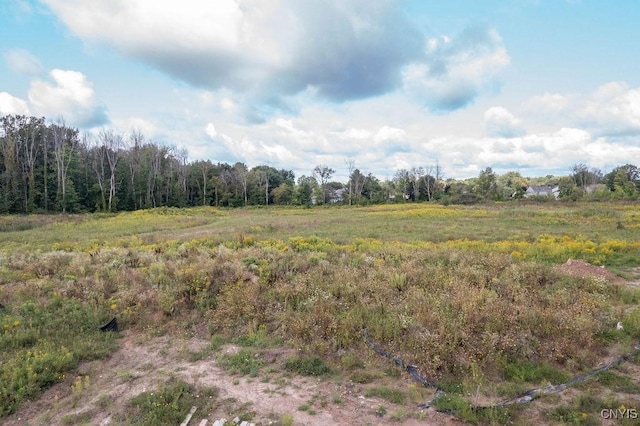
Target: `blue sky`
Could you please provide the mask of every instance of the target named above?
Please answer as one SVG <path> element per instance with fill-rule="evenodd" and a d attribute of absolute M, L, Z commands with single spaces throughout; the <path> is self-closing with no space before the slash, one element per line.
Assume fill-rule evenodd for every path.
<path fill-rule="evenodd" d="M 308 175 L 318 163 L 335 168 L 337 178 L 346 179 L 348 160 L 364 172 L 390 179 L 398 168 L 441 166 L 446 178 L 472 177 L 488 166 L 498 173 L 517 171 L 528 177 L 569 174 L 572 164 L 581 163 L 607 171 L 626 162 L 640 165 L 640 4 L 633 0 L 416 0 L 412 1 L 318 0 L 154 0 L 91 2 L 81 0 L 5 0 L 0 3 L 0 115 L 16 113 L 58 118 L 91 134 L 106 126 L 126 134 L 136 128 L 150 140 L 188 150 L 189 158 L 227 162 L 244 161 L 249 167 L 264 164 Z"/>

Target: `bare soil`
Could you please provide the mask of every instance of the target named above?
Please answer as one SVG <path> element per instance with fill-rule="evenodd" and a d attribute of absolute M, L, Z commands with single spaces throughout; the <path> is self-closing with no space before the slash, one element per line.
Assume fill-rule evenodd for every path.
<path fill-rule="evenodd" d="M 37 400 L 27 403 L 16 413 L 4 419 L 2 424 L 7 426 L 73 424 L 72 418 L 90 418 L 86 424 L 97 425 L 112 425 L 113 415 L 122 411 L 129 400 L 142 392 L 155 390 L 172 376 L 178 377 L 200 389 L 214 387 L 219 390 L 215 411 L 210 412 L 197 410 L 189 424 L 198 425 L 206 418 L 210 426 L 218 418 L 233 419 L 241 408 L 256 413 L 251 422 L 262 425 L 276 424 L 286 412 L 292 414 L 296 425 L 369 425 L 373 424 L 438 425 L 461 424 L 457 419 L 430 409 L 421 410 L 416 407 L 398 406 L 378 398 L 364 397 L 364 388 L 349 382 L 342 383 L 334 378 L 307 378 L 284 373 L 276 374 L 268 382 L 262 381 L 263 373 L 256 377 L 231 375 L 216 364 L 216 353 L 194 362 L 187 361 L 188 353 L 198 353 L 210 343 L 200 338 L 184 339 L 166 336 L 156 337 L 141 337 L 123 331 L 118 350 L 107 359 L 83 364 L 77 374 L 89 377 L 89 383 L 80 394 L 71 390 L 77 376 L 67 378 L 47 391 Z M 291 350 L 269 350 L 260 354 L 269 363 L 276 363 L 291 356 Z M 297 409 L 314 398 L 326 401 L 326 406 L 314 405 L 315 414 Z M 382 405 L 389 411 L 385 417 L 376 417 L 375 412 Z M 233 353 L 238 347 L 229 345 L 222 348 L 219 353 Z M 394 420 L 389 417 L 395 411 L 404 412 L 404 419 Z"/>

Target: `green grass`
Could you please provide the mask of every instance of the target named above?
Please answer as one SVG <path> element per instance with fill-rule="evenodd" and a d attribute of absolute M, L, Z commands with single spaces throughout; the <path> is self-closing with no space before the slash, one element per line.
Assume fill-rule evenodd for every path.
<path fill-rule="evenodd" d="M 404 404 L 407 397 L 406 393 L 397 389 L 386 386 L 377 386 L 366 389 L 365 396 L 370 397 L 379 397 L 389 402 L 397 404 Z"/>
<path fill-rule="evenodd" d="M 287 360 L 285 364 L 285 369 L 304 376 L 321 376 L 330 372 L 331 370 L 320 358 L 301 358 L 295 357 Z"/>
<path fill-rule="evenodd" d="M 250 375 L 253 377 L 257 376 L 258 370 L 264 363 L 264 361 L 256 357 L 252 351 L 248 349 L 240 349 L 237 353 L 229 355 L 225 354 L 220 356 L 218 362 L 219 365 L 232 374 Z"/>
<path fill-rule="evenodd" d="M 509 381 L 517 383 L 529 383 L 533 384 L 550 383 L 558 384 L 566 382 L 569 378 L 567 374 L 547 364 L 539 364 L 526 360 L 520 360 L 505 365 L 504 370 L 504 377 Z"/>

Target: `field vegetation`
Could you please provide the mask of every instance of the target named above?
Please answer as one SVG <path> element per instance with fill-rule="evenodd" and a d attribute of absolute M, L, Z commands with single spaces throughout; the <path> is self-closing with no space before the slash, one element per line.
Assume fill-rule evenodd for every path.
<path fill-rule="evenodd" d="M 287 208 L 279 207 L 224 210 L 208 207 L 184 209 L 162 208 L 114 214 L 3 216 L 0 220 L 0 416 L 7 416 L 76 369 L 80 362 L 104 357 L 118 345 L 117 337 L 99 331 L 97 326 L 115 316 L 121 328 L 146 336 L 161 333 L 187 334 L 204 328 L 214 350 L 227 341 L 244 346 L 238 353 L 218 358 L 234 374 L 257 375 L 266 363 L 256 355 L 264 346 L 300 349 L 283 367 L 286 373 L 328 378 L 340 373 L 358 383 L 372 383 L 367 394 L 403 406 L 393 414 L 401 421 L 424 397 L 417 389 L 376 384 L 385 364 L 364 342 L 362 333 L 436 382 L 448 395 L 435 405 L 473 423 L 526 421 L 528 407 L 478 411 L 470 408 L 476 401 L 496 402 L 548 383 L 557 384 L 595 367 L 615 355 L 631 352 L 640 335 L 640 290 L 603 276 L 568 275 L 552 267 L 576 258 L 603 267 L 631 281 L 637 280 L 640 255 L 640 213 L 637 204 L 512 202 L 469 206 L 446 206 L 434 204 L 398 204 L 351 208 L 345 207 Z M 638 379 L 613 370 L 599 380 L 581 384 L 579 401 L 542 401 L 553 406 L 544 421 L 596 422 L 598 407 L 613 404 L 640 407 L 637 397 Z M 156 418 L 150 407 L 157 402 L 144 393 L 145 417 Z M 172 386 L 186 396 L 189 385 L 174 382 Z M 633 356 L 630 365 L 638 365 L 640 357 Z M 171 405 L 171 394 L 162 399 Z"/>

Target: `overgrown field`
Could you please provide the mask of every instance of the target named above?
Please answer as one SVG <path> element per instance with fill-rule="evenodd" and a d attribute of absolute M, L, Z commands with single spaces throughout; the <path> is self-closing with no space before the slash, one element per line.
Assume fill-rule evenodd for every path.
<path fill-rule="evenodd" d="M 121 327 L 142 333 L 178 333 L 199 328 L 218 339 L 266 336 L 271 343 L 299 348 L 340 369 L 370 358 L 371 350 L 363 343 L 363 329 L 373 341 L 410 363 L 461 400 L 449 408 L 469 421 L 484 421 L 464 410 L 469 394 L 496 402 L 545 383 L 560 383 L 601 363 L 604 357 L 631 351 L 640 334 L 639 290 L 598 276 L 569 276 L 551 268 L 571 258 L 605 266 L 628 279 L 637 279 L 640 256 L 640 211 L 637 204 L 508 204 L 466 207 L 419 204 L 350 208 L 216 210 L 212 208 L 159 209 L 114 215 L 49 216 L 0 216 L 0 416 L 6 415 L 73 370 L 81 361 L 105 356 L 118 343 L 110 334 L 97 331 L 98 325 L 116 315 Z M 569 415 L 577 414 L 578 423 L 593 415 L 568 406 Z M 614 399 L 607 403 L 634 404 L 634 400 Z M 517 408 L 498 416 L 516 416 Z"/>

